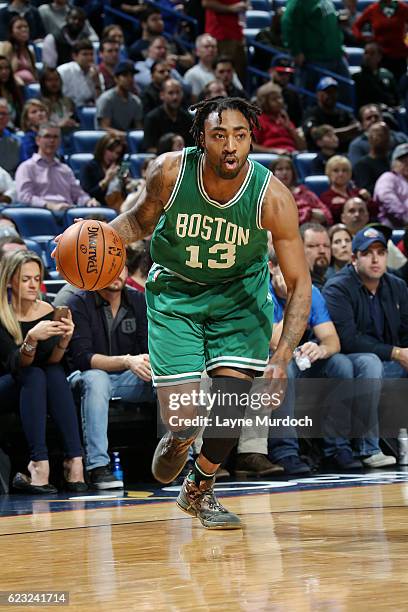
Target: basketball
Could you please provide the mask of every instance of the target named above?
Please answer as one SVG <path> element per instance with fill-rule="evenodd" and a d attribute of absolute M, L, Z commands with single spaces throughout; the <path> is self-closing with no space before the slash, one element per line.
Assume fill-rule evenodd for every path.
<path fill-rule="evenodd" d="M 70 226 L 65 231 L 58 242 L 55 257 L 57 270 L 69 283 L 81 289 L 88 290 L 96 290 L 105 288 L 119 276 L 125 264 L 126 252 L 123 241 L 114 229 L 106 223 L 94 220 L 84 220 Z"/>

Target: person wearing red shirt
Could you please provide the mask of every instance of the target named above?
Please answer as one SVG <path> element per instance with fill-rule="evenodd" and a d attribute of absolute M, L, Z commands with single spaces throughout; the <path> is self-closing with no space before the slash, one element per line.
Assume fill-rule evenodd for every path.
<path fill-rule="evenodd" d="M 357 40 L 367 42 L 374 40 L 378 43 L 383 54 L 382 66 L 390 70 L 394 75 L 398 83 L 402 75 L 405 74 L 407 66 L 408 48 L 405 42 L 406 31 L 408 24 L 408 5 L 404 2 L 397 0 L 382 0 L 372 4 L 367 7 L 353 25 L 353 33 Z M 365 31 L 369 27 L 369 32 Z"/>
<path fill-rule="evenodd" d="M 306 149 L 306 143 L 301 129 L 297 129 L 291 121 L 284 107 L 284 102 L 281 87 L 275 83 L 269 82 L 260 87 L 257 91 L 257 102 L 262 111 L 258 119 L 260 127 L 254 130 L 255 141 L 253 145 L 254 152 L 273 153 L 283 154 Z"/>

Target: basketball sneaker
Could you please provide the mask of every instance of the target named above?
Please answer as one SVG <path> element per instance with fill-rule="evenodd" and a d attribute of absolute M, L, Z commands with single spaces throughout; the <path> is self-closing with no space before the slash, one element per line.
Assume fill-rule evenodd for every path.
<path fill-rule="evenodd" d="M 216 497 L 213 489 L 215 478 L 208 480 L 202 480 L 198 487 L 193 479 L 190 473 L 185 479 L 180 491 L 177 501 L 179 508 L 191 516 L 199 519 L 202 525 L 208 529 L 238 529 L 242 528 L 242 524 L 238 516 L 224 508 L 219 502 Z"/>
<path fill-rule="evenodd" d="M 187 461 L 190 446 L 195 439 L 195 435 L 186 439 L 177 438 L 173 432 L 169 431 L 162 437 L 157 446 L 152 461 L 152 473 L 156 480 L 165 484 L 172 482 L 179 475 Z"/>

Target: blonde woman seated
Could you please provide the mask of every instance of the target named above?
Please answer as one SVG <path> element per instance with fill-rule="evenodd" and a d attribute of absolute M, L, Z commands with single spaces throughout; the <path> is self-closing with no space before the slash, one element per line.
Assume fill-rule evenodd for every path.
<path fill-rule="evenodd" d="M 18 473 L 13 480 L 13 487 L 30 494 L 46 494 L 58 492 L 49 482 L 49 465 L 46 441 L 46 429 L 47 411 L 51 414 L 60 432 L 65 453 L 64 467 L 65 489 L 80 493 L 88 488 L 84 481 L 81 444 L 76 410 L 71 391 L 66 379 L 64 370 L 60 363 L 71 339 L 74 328 L 70 312 L 58 321 L 54 319 L 54 307 L 39 298 L 44 269 L 41 258 L 29 251 L 18 250 L 3 258 L 0 265 L 0 374 L 11 374 L 19 391 L 20 403 L 20 415 L 24 432 L 30 451 L 29 476 Z"/>

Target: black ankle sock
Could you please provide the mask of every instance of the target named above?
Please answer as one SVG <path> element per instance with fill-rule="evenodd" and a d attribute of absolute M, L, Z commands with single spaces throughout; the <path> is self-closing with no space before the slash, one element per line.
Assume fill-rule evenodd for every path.
<path fill-rule="evenodd" d="M 194 464 L 192 473 L 190 477 L 195 482 L 197 486 L 199 486 L 201 481 L 204 480 L 210 480 L 214 477 L 215 473 L 209 474 L 205 472 L 198 465 L 196 460 Z"/>

